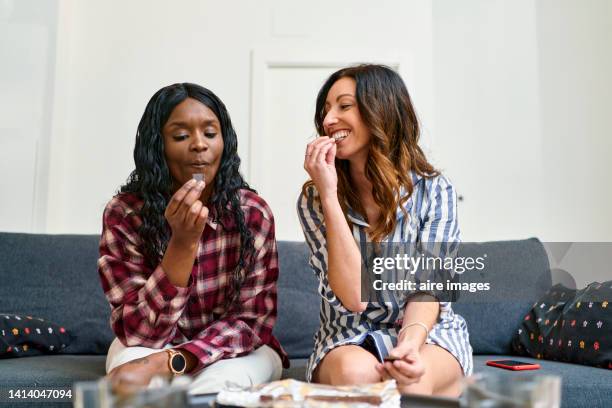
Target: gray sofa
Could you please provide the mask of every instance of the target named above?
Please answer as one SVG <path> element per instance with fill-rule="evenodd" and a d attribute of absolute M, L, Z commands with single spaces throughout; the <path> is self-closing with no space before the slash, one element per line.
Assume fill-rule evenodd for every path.
<path fill-rule="evenodd" d="M 61 354 L 0 360 L 0 388 L 48 387 L 69 388 L 75 381 L 94 380 L 104 375 L 105 353 L 113 337 L 109 324 L 109 307 L 101 289 L 96 268 L 99 237 L 94 235 L 56 235 L 0 233 L 0 313 L 25 314 L 43 318 L 62 325 L 76 338 Z M 508 376 L 527 375 L 521 372 L 510 372 L 486 366 L 485 360 L 511 358 L 511 340 L 522 318 L 532 305 L 551 285 L 548 261 L 542 244 L 536 239 L 464 245 L 462 251 L 464 256 L 487 253 L 489 267 L 479 278 L 496 288 L 495 300 L 484 292 L 463 294 L 453 308 L 467 320 L 475 356 L 475 372 L 493 372 Z M 303 380 L 306 360 L 313 346 L 313 335 L 318 326 L 319 297 L 315 278 L 307 263 L 307 249 L 304 243 L 280 241 L 279 245 L 280 269 L 278 309 L 279 313 L 275 333 L 292 359 L 292 365 L 283 375 Z M 543 366 L 539 372 L 561 375 L 563 379 L 563 406 L 608 407 L 612 390 L 612 371 L 573 364 L 536 360 Z M 522 356 L 523 361 L 537 361 Z"/>

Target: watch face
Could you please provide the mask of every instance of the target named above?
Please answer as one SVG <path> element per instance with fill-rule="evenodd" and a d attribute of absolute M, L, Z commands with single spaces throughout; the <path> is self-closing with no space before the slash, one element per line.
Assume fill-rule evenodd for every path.
<path fill-rule="evenodd" d="M 173 369 L 176 372 L 183 372 L 185 368 L 186 364 L 185 358 L 184 358 L 182 354 L 178 353 L 172 357 L 171 361 L 171 365 Z"/>

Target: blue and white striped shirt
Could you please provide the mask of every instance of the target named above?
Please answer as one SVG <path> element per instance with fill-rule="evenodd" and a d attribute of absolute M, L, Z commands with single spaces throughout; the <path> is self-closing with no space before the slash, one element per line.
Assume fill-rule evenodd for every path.
<path fill-rule="evenodd" d="M 320 312 L 321 327 L 315 335 L 315 348 L 309 360 L 306 379 L 311 380 L 313 371 L 326 354 L 337 346 L 351 344 L 361 345 L 365 340 L 372 341 L 380 362 L 396 344 L 398 331 L 396 322 L 402 318 L 408 294 L 398 301 L 384 302 L 369 302 L 365 311 L 361 313 L 355 313 L 346 309 L 335 295 L 329 284 L 327 273 L 328 256 L 323 211 L 316 188 L 311 186 L 298 199 L 297 208 L 300 221 L 311 253 L 309 262 L 319 280 L 319 291 L 322 297 Z M 460 242 L 460 234 L 457 219 L 456 193 L 449 181 L 443 175 L 425 179 L 413 172 L 412 177 L 414 188 L 413 193 L 403 206 L 408 216 L 407 218 L 401 208 L 397 208 L 397 223 L 395 228 L 383 242 L 406 243 L 412 244 L 442 242 L 448 246 L 448 252 L 452 252 Z M 465 320 L 453 312 L 450 302 L 440 302 L 440 313 L 437 321 L 426 339 L 426 343 L 438 345 L 451 353 L 459 362 L 465 375 L 470 375 L 473 369 L 472 352 Z M 352 224 L 353 235 L 362 252 L 369 241 L 366 231 L 369 226 L 362 216 L 349 209 L 348 217 Z"/>

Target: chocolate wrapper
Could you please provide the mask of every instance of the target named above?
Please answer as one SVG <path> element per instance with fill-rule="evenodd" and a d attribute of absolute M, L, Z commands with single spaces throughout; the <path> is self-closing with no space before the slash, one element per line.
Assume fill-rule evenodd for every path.
<path fill-rule="evenodd" d="M 248 407 L 276 407 L 280 408 L 307 407 L 335 407 L 368 408 L 373 406 L 386 407 L 400 407 L 400 397 L 395 380 L 391 380 L 379 383 L 350 386 L 333 386 L 303 382 L 290 379 L 286 379 L 246 389 L 230 386 L 220 392 L 217 397 L 217 403 L 221 405 Z"/>

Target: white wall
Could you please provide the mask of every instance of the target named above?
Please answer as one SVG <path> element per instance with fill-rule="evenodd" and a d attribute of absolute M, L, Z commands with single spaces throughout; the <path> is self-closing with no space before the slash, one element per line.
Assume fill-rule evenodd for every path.
<path fill-rule="evenodd" d="M 52 121 L 55 64 L 56 60 L 57 3 L 37 0 L 0 0 L 0 198 L 0 231 L 38 231 L 46 218 L 49 157 L 49 132 Z"/>
<path fill-rule="evenodd" d="M 546 223 L 543 237 L 548 240 L 567 241 L 612 241 L 612 182 L 610 178 L 612 174 L 612 3 L 608 0 L 538 0 L 536 4 L 537 29 L 539 50 L 539 71 L 543 160 L 543 171 L 546 187 L 541 194 Z M 608 279 L 612 278 L 612 272 L 607 272 Z"/>
<path fill-rule="evenodd" d="M 460 205 L 460 219 L 464 240 L 509 239 L 534 236 L 547 241 L 612 241 L 612 218 L 609 211 L 612 193 L 610 180 L 612 148 L 611 129 L 612 65 L 612 3 L 606 0 L 550 0 L 544 1 L 522 0 L 433 0 L 434 42 L 434 89 L 436 136 L 433 151 L 436 162 L 452 178 L 464 200 Z"/>
<path fill-rule="evenodd" d="M 436 162 L 451 177 L 464 201 L 459 205 L 460 223 L 464 240 L 509 239 L 543 235 L 543 228 L 541 166 L 542 157 L 538 81 L 538 56 L 534 2 L 530 0 L 504 1 L 467 0 L 459 2 L 448 0 L 433 0 L 434 26 L 435 112 L 437 124 L 437 136 L 434 151 Z"/>
<path fill-rule="evenodd" d="M 63 55 L 58 65 L 58 95 L 55 101 L 57 123 L 54 128 L 49 205 L 46 231 L 51 232 L 99 233 L 102 209 L 133 167 L 132 152 L 136 127 L 149 97 L 159 88 L 170 83 L 188 81 L 200 83 L 214 90 L 227 105 L 239 136 L 239 150 L 246 170 L 252 157 L 248 156 L 250 77 L 250 57 L 252 49 L 264 45 L 298 49 L 303 44 L 331 48 L 355 47 L 376 48 L 385 42 L 409 51 L 419 63 L 415 73 L 417 94 L 423 95 L 423 109 L 427 115 L 427 95 L 432 95 L 431 34 L 431 8 L 429 0 L 385 1 L 373 9 L 366 0 L 329 2 L 321 0 L 308 2 L 294 1 L 184 1 L 173 3 L 143 1 L 120 1 L 86 2 L 60 1 L 59 53 Z M 296 195 L 306 174 L 294 183 Z M 283 146 L 278 146 L 278 154 L 282 154 Z"/>
<path fill-rule="evenodd" d="M 612 220 L 607 209 L 612 198 L 607 175 L 611 173 L 610 99 L 612 95 L 611 4 L 608 0 L 420 0 L 354 1 L 197 1 L 91 1 L 21 2 L 5 0 L 0 4 L 0 23 L 16 23 L 9 7 L 23 7 L 52 29 L 42 41 L 49 47 L 48 55 L 38 53 L 38 63 L 49 65 L 36 77 L 18 59 L 7 65 L 7 54 L 20 49 L 23 39 L 16 34 L 1 41 L 3 90 L 20 83 L 24 90 L 15 115 L 25 119 L 20 135 L 38 132 L 44 144 L 34 179 L 48 182 L 34 184 L 32 218 L 11 229 L 57 233 L 99 233 L 102 208 L 133 167 L 132 152 L 136 126 L 149 97 L 162 86 L 179 81 L 194 81 L 210 87 L 226 102 L 237 130 L 245 169 L 258 158 L 249 156 L 251 50 L 263 46 L 283 47 L 295 51 L 304 46 L 326 49 L 400 49 L 414 60 L 414 78 L 409 85 L 424 126 L 424 143 L 434 162 L 453 180 L 464 199 L 459 208 L 464 240 L 508 239 L 535 236 L 548 241 L 612 240 Z M 0 231 L 18 220 L 5 204 L 0 215 Z M 8 99 L 3 92 L 2 124 L 17 123 L 7 113 Z M 23 205 L 4 187 L 2 196 L 16 208 Z M 28 122 L 29 107 L 23 101 L 36 100 L 35 120 Z M 3 125 L 3 141 L 10 140 L 15 126 Z M 3 173 L 3 187 L 20 179 Z M 40 15 L 40 4 L 47 4 L 47 13 Z M 9 141 L 9 146 L 18 153 L 21 148 Z M 41 86 L 32 85 L 41 76 Z M 43 94 L 27 90 L 44 89 Z"/>

